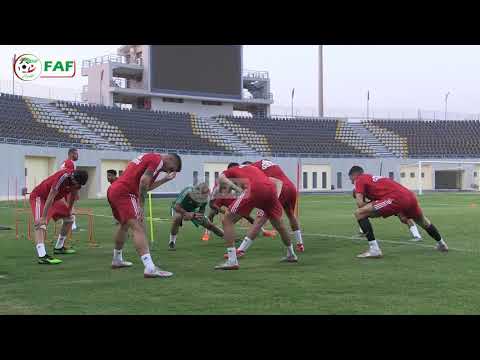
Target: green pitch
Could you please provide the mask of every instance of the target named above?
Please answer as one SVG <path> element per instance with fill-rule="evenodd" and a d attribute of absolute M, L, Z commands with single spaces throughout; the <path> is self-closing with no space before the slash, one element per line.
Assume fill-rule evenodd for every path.
<path fill-rule="evenodd" d="M 374 229 L 385 256 L 379 260 L 361 260 L 354 257 L 366 249 L 367 241 L 356 237 L 358 229 L 352 216 L 354 205 L 350 195 L 302 196 L 300 209 L 306 252 L 299 255 L 299 264 L 278 263 L 284 251 L 279 238 L 259 238 L 246 256 L 240 260 L 241 270 L 226 272 L 213 271 L 213 267 L 223 259 L 224 248 L 222 240 L 214 237 L 208 242 L 201 241 L 202 230 L 186 222 L 178 235 L 176 252 L 167 251 L 169 224 L 168 220 L 171 199 L 154 199 L 155 234 L 156 240 L 151 251 L 155 262 L 176 274 L 171 279 L 144 279 L 142 265 L 129 239 L 124 254 L 125 259 L 135 263 L 132 269 L 111 270 L 113 222 L 107 202 L 103 200 L 81 201 L 78 207 L 94 207 L 96 238 L 100 248 L 87 248 L 87 231 L 75 232 L 77 255 L 61 256 L 63 264 L 55 266 L 38 266 L 33 245 L 26 239 L 15 240 L 15 231 L 0 231 L 0 314 L 476 314 L 480 313 L 480 239 L 479 235 L 480 197 L 474 194 L 433 194 L 420 197 L 422 207 L 443 235 L 451 250 L 447 255 L 434 251 L 434 241 L 421 229 L 424 241 L 419 244 L 411 243 L 408 228 L 395 218 L 373 220 Z M 13 209 L 0 202 L 0 223 L 14 228 Z M 83 230 L 87 228 L 86 218 L 77 221 Z"/>

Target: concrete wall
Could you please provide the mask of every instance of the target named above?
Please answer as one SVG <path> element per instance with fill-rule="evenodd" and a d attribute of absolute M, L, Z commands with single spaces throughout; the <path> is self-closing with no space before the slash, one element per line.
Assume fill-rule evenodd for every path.
<path fill-rule="evenodd" d="M 88 86 L 87 99 L 88 103 L 101 104 L 107 106 L 113 106 L 113 93 L 109 92 L 111 77 L 112 72 L 110 63 L 104 63 L 86 69 L 86 74 L 88 77 Z M 103 76 L 103 80 L 101 76 L 102 70 L 104 71 Z"/>
<path fill-rule="evenodd" d="M 12 200 L 15 190 L 15 179 L 17 182 L 17 191 L 19 195 L 25 182 L 25 157 L 30 156 L 36 156 L 54 158 L 54 169 L 58 169 L 67 156 L 68 149 L 0 144 L 0 163 L 3 169 L 9 170 L 0 172 L 0 200 L 6 200 L 9 193 Z M 329 184 L 333 185 L 337 191 L 337 172 L 342 172 L 342 191 L 352 191 L 352 185 L 348 177 L 348 172 L 352 165 L 360 165 L 369 173 L 379 175 L 380 163 L 383 162 L 382 175 L 387 177 L 389 172 L 393 172 L 395 181 L 400 181 L 400 172 L 403 166 L 414 166 L 418 163 L 418 159 L 401 159 L 329 158 L 306 158 L 301 160 L 302 167 L 312 169 L 321 165 L 326 165 L 330 166 Z M 96 168 L 94 178 L 90 178 L 88 182 L 94 182 L 93 187 L 89 188 L 89 197 L 105 197 L 106 193 L 105 179 L 106 165 L 110 161 L 119 165 L 138 156 L 138 152 L 79 150 L 79 159 L 76 163 L 76 167 Z M 157 189 L 154 193 L 177 193 L 184 187 L 193 183 L 193 172 L 198 171 L 199 181 L 203 181 L 205 169 L 214 166 L 209 164 L 218 164 L 222 166 L 232 161 L 241 162 L 247 160 L 254 161 L 259 159 L 249 157 L 182 155 L 183 171 L 172 181 Z M 280 165 L 293 182 L 297 183 L 297 169 L 298 159 L 294 158 L 269 158 Z M 472 184 L 479 183 L 479 177 L 474 178 L 473 171 L 480 172 L 480 165 L 465 165 L 461 167 L 465 170 L 464 187 L 469 190 Z M 432 164 L 432 173 L 436 169 L 447 169 L 458 168 L 458 165 Z M 317 179 L 318 187 L 321 183 L 321 173 Z M 479 159 L 463 159 L 463 161 L 479 161 Z M 434 173 L 431 180 L 434 184 Z M 313 165 L 316 167 L 310 167 L 306 165 Z M 327 191 L 331 191 L 329 185 Z"/>
<path fill-rule="evenodd" d="M 194 113 L 199 116 L 206 117 L 210 117 L 220 115 L 233 115 L 233 103 L 227 103 L 223 102 L 221 106 L 213 105 L 203 105 L 201 101 L 197 100 L 191 100 L 185 99 L 183 103 L 164 102 L 162 97 L 152 97 L 151 102 L 152 110 L 157 110 L 173 112 L 185 112 Z"/>

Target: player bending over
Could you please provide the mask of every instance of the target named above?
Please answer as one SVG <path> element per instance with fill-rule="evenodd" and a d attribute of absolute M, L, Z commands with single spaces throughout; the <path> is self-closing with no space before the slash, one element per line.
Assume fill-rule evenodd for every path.
<path fill-rule="evenodd" d="M 73 171 L 75 170 L 75 162 L 79 159 L 78 150 L 74 148 L 72 148 L 68 150 L 68 152 L 67 159 L 63 162 L 60 168 L 61 169 L 69 169 Z M 53 205 L 57 207 L 57 211 L 61 212 L 65 212 L 66 207 L 68 202 L 68 198 L 66 197 L 65 196 L 65 201 L 57 202 Z M 73 223 L 71 228 L 73 231 L 77 231 L 76 218 L 74 214 L 74 210 L 73 208 L 72 213 Z M 77 199 L 74 200 L 78 200 L 78 197 Z"/>
<path fill-rule="evenodd" d="M 210 211 L 209 212 L 208 219 L 213 223 L 214 217 L 220 213 L 225 215 L 229 206 L 237 199 L 232 189 L 224 185 L 220 186 L 216 185 L 212 193 L 211 199 L 209 202 Z M 276 232 L 267 230 L 261 227 L 262 235 L 265 237 L 270 237 L 272 238 L 276 236 Z M 209 239 L 209 230 L 206 230 L 201 240 L 208 241 Z M 252 226 L 254 223 L 254 219 L 249 215 L 244 217 Z"/>
<path fill-rule="evenodd" d="M 295 208 L 297 200 L 297 190 L 295 186 L 283 171 L 280 166 L 268 160 L 264 159 L 254 163 L 246 161 L 241 165 L 250 165 L 255 167 L 262 171 L 266 176 L 282 181 L 282 187 L 279 200 L 289 220 L 291 228 L 295 235 L 296 241 L 296 250 L 299 252 L 304 252 L 304 245 L 301 232 L 298 221 L 295 215 Z M 249 230 L 241 245 L 237 250 L 237 256 L 242 257 L 251 245 L 257 236 L 259 231 L 259 226 L 262 226 L 268 220 L 266 216 L 262 214 L 262 216 L 257 216 L 255 223 Z"/>
<path fill-rule="evenodd" d="M 78 191 L 88 180 L 88 172 L 80 170 L 63 169 L 58 171 L 43 181 L 33 189 L 30 195 L 30 205 L 33 213 L 34 223 L 35 242 L 38 255 L 38 263 L 51 265 L 61 263 L 61 260 L 50 257 L 45 250 L 45 240 L 48 221 L 52 217 L 56 222 L 59 218 L 63 220 L 61 231 L 54 250 L 54 254 L 68 254 L 73 253 L 64 248 L 64 242 L 71 228 L 73 221 L 72 214 L 71 214 L 74 202 L 77 197 Z M 55 208 L 55 203 L 62 201 L 68 194 L 68 203 L 65 207 Z"/>
<path fill-rule="evenodd" d="M 173 276 L 172 272 L 164 271 L 155 265 L 151 257 L 145 231 L 144 220 L 144 206 L 147 193 L 175 178 L 176 172 L 180 172 L 182 164 L 180 157 L 176 154 L 167 154 L 149 153 L 141 155 L 130 162 L 122 175 L 108 189 L 107 196 L 114 217 L 120 224 L 114 236 L 115 246 L 113 252 L 112 268 L 114 269 L 132 266 L 132 262 L 124 261 L 122 251 L 127 235 L 128 229 L 132 230 L 135 247 L 144 265 L 144 278 L 163 277 Z M 160 172 L 167 172 L 166 176 L 157 181 Z"/>
<path fill-rule="evenodd" d="M 248 216 L 253 208 L 261 209 L 281 236 L 282 241 L 287 249 L 287 256 L 282 259 L 282 261 L 291 262 L 297 262 L 298 259 L 294 251 L 290 236 L 282 220 L 282 207 L 278 199 L 279 191 L 282 182 L 277 179 L 275 183 L 260 170 L 252 166 L 239 165 L 236 163 L 231 163 L 225 171 L 220 174 L 219 181 L 220 185 L 224 184 L 234 189 L 239 195 L 237 199 L 229 206 L 229 212 L 223 219 L 224 238 L 226 243 L 228 258 L 226 262 L 215 267 L 216 270 L 235 270 L 239 268 L 239 265 L 234 244 L 235 242 L 235 233 L 234 224 L 242 217 Z"/>
<path fill-rule="evenodd" d="M 408 219 L 402 218 L 397 215 L 400 221 L 406 225 L 407 225 L 412 236 L 411 242 L 412 241 L 413 241 L 417 242 L 422 240 L 421 234 L 420 234 L 418 229 L 415 223 L 412 219 Z M 359 232 L 360 236 L 365 236 L 361 228 L 359 228 Z M 364 201 L 367 203 L 371 201 L 372 200 L 367 199 L 366 200 L 364 196 Z M 356 199 L 355 190 L 353 190 L 353 198 Z"/>
<path fill-rule="evenodd" d="M 379 258 L 383 256 L 382 252 L 375 238 L 369 218 L 381 217 L 386 218 L 393 215 L 398 215 L 402 222 L 411 219 L 418 225 L 424 229 L 431 237 L 437 241 L 436 249 L 443 252 L 448 251 L 448 246 L 442 238 L 437 229 L 423 213 L 413 192 L 389 178 L 382 177 L 365 174 L 362 168 L 358 166 L 353 166 L 349 172 L 349 176 L 355 187 L 356 199 L 358 208 L 354 214 L 369 243 L 369 250 L 359 255 L 358 258 Z M 364 199 L 365 197 L 373 201 L 366 203 Z"/>
<path fill-rule="evenodd" d="M 185 187 L 172 204 L 171 211 L 173 219 L 170 233 L 170 237 L 168 246 L 169 250 L 176 250 L 176 238 L 179 228 L 183 224 L 183 220 L 192 222 L 197 227 L 201 226 L 208 230 L 213 231 L 218 237 L 223 237 L 223 230 L 219 228 L 215 225 L 205 216 L 205 212 L 210 192 L 207 183 L 201 183 L 193 187 L 191 186 Z"/>

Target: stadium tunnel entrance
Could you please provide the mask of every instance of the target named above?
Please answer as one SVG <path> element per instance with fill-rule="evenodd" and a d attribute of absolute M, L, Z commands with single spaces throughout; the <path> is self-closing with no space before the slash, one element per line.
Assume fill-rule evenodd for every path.
<path fill-rule="evenodd" d="M 464 179 L 465 171 L 463 170 L 436 170 L 435 173 L 435 190 L 462 190 L 463 188 Z"/>

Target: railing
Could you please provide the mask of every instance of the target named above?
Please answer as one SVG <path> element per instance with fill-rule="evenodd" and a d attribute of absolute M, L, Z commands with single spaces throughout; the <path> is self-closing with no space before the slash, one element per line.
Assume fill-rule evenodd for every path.
<path fill-rule="evenodd" d="M 265 79 L 263 80 L 269 79 L 269 73 L 266 71 L 261 71 L 247 70 L 243 70 L 243 76 L 244 78 L 248 78 Z"/>
<path fill-rule="evenodd" d="M 109 54 L 111 55 L 107 55 L 96 57 L 92 59 L 83 60 L 82 63 L 82 68 L 88 68 L 97 65 L 107 63 L 112 63 L 131 64 L 135 64 L 143 66 L 143 60 L 142 58 L 138 58 L 136 59 L 132 62 L 127 60 L 127 57 L 123 55 L 119 55 Z"/>
<path fill-rule="evenodd" d="M 247 101 L 264 100 L 269 100 L 273 101 L 273 93 L 269 93 L 265 95 L 253 95 L 252 93 L 252 97 L 248 98 L 242 98 L 242 101 Z"/>

